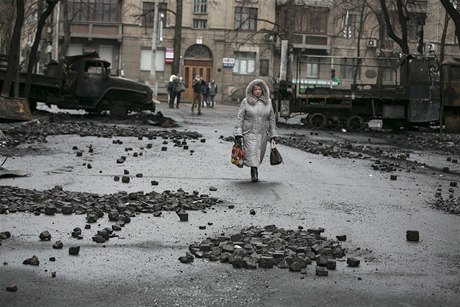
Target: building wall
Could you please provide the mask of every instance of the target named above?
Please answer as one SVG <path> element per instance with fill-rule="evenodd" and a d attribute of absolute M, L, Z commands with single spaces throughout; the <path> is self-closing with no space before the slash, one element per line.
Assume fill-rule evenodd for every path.
<path fill-rule="evenodd" d="M 277 5 L 288 1 L 277 0 L 216 0 L 208 1 L 207 14 L 193 14 L 193 0 L 183 0 L 183 8 L 181 47 L 181 56 L 183 60 L 187 51 L 198 43 L 208 47 L 212 54 L 212 78 L 216 80 L 219 87 L 218 101 L 239 101 L 244 97 L 246 85 L 252 80 L 259 77 L 260 58 L 269 61 L 269 76 L 262 77 L 272 88 L 274 79 L 279 75 L 280 52 L 279 45 L 280 38 L 273 33 L 277 12 Z M 120 24 L 106 23 L 82 23 L 73 25 L 72 44 L 82 44 L 87 48 L 93 48 L 97 50 L 100 45 L 113 46 L 112 66 L 114 71 L 123 71 L 126 77 L 143 82 L 150 82 L 150 70 L 140 70 L 142 50 L 151 50 L 152 42 L 152 27 L 144 27 L 142 21 L 142 8 L 144 2 L 154 3 L 154 0 L 124 0 L 119 2 L 122 6 L 122 18 Z M 293 1 L 302 5 L 306 4 L 330 8 L 327 23 L 327 45 L 320 48 L 322 53 L 328 56 L 357 57 L 358 49 L 357 37 L 343 37 L 343 17 L 347 10 L 353 11 L 351 7 L 340 5 L 338 0 L 322 1 L 304 1 Z M 362 34 L 359 50 L 361 57 L 376 57 L 383 54 L 399 53 L 399 47 L 390 39 L 380 37 L 377 19 L 368 7 L 365 12 L 367 16 L 365 30 Z M 439 44 L 441 39 L 445 10 L 437 0 L 427 0 L 427 16 L 425 28 L 425 42 L 433 43 L 435 53 L 439 51 Z M 224 67 L 223 58 L 233 58 L 238 51 L 256 52 L 255 73 L 250 75 L 233 74 L 233 69 Z M 257 32 L 234 31 L 234 12 L 237 5 L 258 8 Z M 175 15 L 167 11 L 163 32 L 163 40 L 157 42 L 158 53 L 164 54 L 167 48 L 173 48 Z M 160 93 L 164 93 L 171 73 L 171 64 L 163 64 L 165 70 L 157 70 L 155 74 Z M 447 36 L 446 56 L 460 55 L 454 34 L 454 28 L 451 22 Z M 292 44 L 296 52 L 318 52 L 313 45 Z M 192 29 L 194 18 L 207 20 L 207 29 Z M 165 1 L 168 10 L 176 11 L 176 0 Z M 325 76 L 329 73 L 330 66 L 324 66 L 320 68 Z M 416 41 L 410 41 L 411 50 L 416 51 Z M 370 41 L 377 42 L 375 46 L 370 46 Z M 297 33 L 305 36 L 312 35 L 307 33 Z"/>

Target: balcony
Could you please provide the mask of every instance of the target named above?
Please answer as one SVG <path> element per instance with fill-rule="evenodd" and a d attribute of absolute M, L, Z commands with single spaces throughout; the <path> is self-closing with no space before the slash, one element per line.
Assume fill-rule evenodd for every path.
<path fill-rule="evenodd" d="M 88 22 L 86 23 L 79 23 L 71 25 L 71 36 L 75 38 L 86 38 L 91 41 L 93 39 L 111 39 L 116 40 L 121 43 L 122 39 L 122 23 L 94 23 Z M 63 30 L 63 26 L 61 23 L 61 28 L 59 35 L 62 39 L 64 35 Z"/>

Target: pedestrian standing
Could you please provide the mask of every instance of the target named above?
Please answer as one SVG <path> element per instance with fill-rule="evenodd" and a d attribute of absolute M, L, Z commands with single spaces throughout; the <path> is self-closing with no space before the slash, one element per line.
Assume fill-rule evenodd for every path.
<path fill-rule="evenodd" d="M 192 83 L 193 93 L 194 91 L 194 96 L 192 105 L 191 109 L 192 115 L 194 112 L 195 104 L 197 104 L 198 108 L 198 115 L 201 115 L 201 106 L 202 100 L 203 88 L 205 84 L 205 82 L 200 75 L 201 74 L 196 74 L 194 79 Z"/>
<path fill-rule="evenodd" d="M 178 79 L 177 85 L 176 86 L 174 90 L 175 90 L 176 96 L 176 108 L 179 109 L 180 100 L 182 92 L 185 91 L 185 85 L 184 85 L 182 76 L 181 75 Z"/>
<path fill-rule="evenodd" d="M 208 102 L 210 108 L 214 108 L 215 102 L 215 97 L 217 94 L 217 86 L 215 82 L 215 80 L 211 80 L 211 81 L 208 86 L 209 90 L 208 93 L 209 97 Z"/>
<path fill-rule="evenodd" d="M 243 100 L 238 111 L 237 122 L 235 126 L 234 134 L 237 144 L 243 149 L 244 155 L 244 165 L 251 168 L 251 179 L 254 183 L 258 181 L 258 167 L 262 162 L 265 154 L 268 141 L 273 140 L 277 135 L 275 117 L 271 100 L 269 96 L 269 89 L 263 80 L 255 79 L 248 84 L 246 91 L 246 96 Z"/>
<path fill-rule="evenodd" d="M 209 82 L 205 82 L 205 84 L 203 88 L 203 94 L 202 107 L 209 107 L 208 103 L 209 87 Z"/>
<path fill-rule="evenodd" d="M 174 106 L 174 101 L 176 97 L 175 87 L 177 84 L 177 76 L 175 75 L 171 75 L 168 84 L 167 89 L 169 96 L 169 108 L 173 108 Z"/>

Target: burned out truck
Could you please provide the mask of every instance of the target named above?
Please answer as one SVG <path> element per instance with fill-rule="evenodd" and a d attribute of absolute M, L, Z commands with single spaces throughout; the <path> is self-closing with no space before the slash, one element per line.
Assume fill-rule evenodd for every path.
<path fill-rule="evenodd" d="M 54 105 L 62 109 L 80 109 L 90 112 L 99 113 L 107 109 L 114 118 L 125 118 L 130 111 L 141 111 L 146 110 L 155 111 L 155 104 L 153 100 L 153 91 L 148 85 L 121 77 L 111 75 L 110 63 L 100 58 L 96 53 L 66 57 L 61 70 L 57 62 L 51 62 L 46 65 L 44 74 L 32 74 L 31 89 L 29 97 L 29 103 L 32 110 L 36 107 L 37 102 L 42 102 L 49 106 Z M 21 73 L 19 79 L 20 96 L 22 96 L 25 85 L 26 75 Z M 3 82 L 7 71 L 0 68 L 0 86 Z"/>

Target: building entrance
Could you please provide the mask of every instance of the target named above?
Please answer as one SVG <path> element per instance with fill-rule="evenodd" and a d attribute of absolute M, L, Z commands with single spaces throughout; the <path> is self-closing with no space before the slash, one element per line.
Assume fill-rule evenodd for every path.
<path fill-rule="evenodd" d="M 186 50 L 184 58 L 184 65 L 182 70 L 182 74 L 184 79 L 184 84 L 186 89 L 182 96 L 181 95 L 181 100 L 188 101 L 193 101 L 193 91 L 192 84 L 196 74 L 199 73 L 206 82 L 210 81 L 213 77 L 213 65 L 212 54 L 208 47 L 201 45 L 193 45 Z"/>

